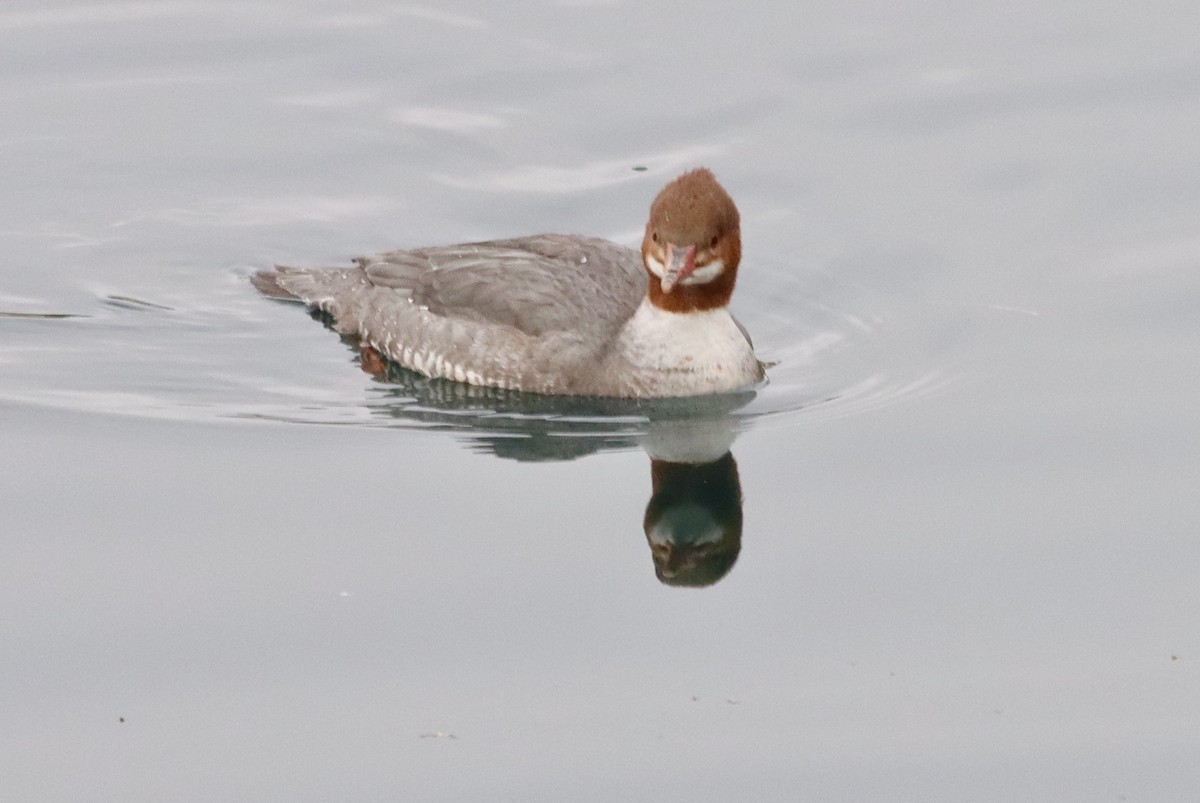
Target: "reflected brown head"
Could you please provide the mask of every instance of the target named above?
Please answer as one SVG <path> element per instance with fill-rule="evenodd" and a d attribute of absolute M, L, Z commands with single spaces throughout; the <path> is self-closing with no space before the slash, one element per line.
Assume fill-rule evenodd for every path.
<path fill-rule="evenodd" d="M 740 552 L 743 520 L 741 486 L 736 462 L 729 452 L 715 461 L 702 464 L 676 463 L 655 459 L 651 461 L 653 496 L 647 506 L 643 524 L 659 581 L 666 585 L 685 587 L 702 587 L 714 584 L 731 570 Z"/>

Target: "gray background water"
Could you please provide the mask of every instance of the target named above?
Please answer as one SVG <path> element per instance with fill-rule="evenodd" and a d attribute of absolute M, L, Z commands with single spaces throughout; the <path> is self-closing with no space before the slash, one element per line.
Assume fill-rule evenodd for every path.
<path fill-rule="evenodd" d="M 406 5 L 364 2 L 7 3 L 0 13 L 0 529 L 0 798 L 15 800 L 1194 800 L 1200 792 L 1200 502 L 1200 292 L 1200 13 L 1193 4 L 783 4 L 767 9 L 708 3 L 525 2 Z M 435 427 L 355 367 L 350 351 L 299 311 L 256 298 L 245 276 L 274 262 L 335 263 L 371 250 L 546 231 L 588 232 L 636 243 L 648 202 L 666 179 L 695 164 L 712 166 L 742 208 L 746 256 L 735 307 L 773 368 L 772 382 L 740 415 L 735 448 L 746 507 L 741 558 L 726 578 L 702 591 L 658 583 L 641 525 L 651 486 L 647 454 L 625 447 L 562 463 L 499 460 L 477 438 L 488 426 Z"/>

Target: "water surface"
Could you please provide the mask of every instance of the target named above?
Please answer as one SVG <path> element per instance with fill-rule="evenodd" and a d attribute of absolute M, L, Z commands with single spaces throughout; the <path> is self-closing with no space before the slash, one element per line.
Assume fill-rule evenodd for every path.
<path fill-rule="evenodd" d="M 9 3 L 0 14 L 0 249 L 1 618 L 0 777 L 15 800 L 694 800 L 1191 800 L 1200 786 L 1199 592 L 1200 331 L 1200 58 L 1193 44 L 1197 12 L 1176 5 L 976 8 L 813 5 L 733 13 L 718 4 L 543 3 L 411 5 L 252 2 Z M 246 276 L 272 264 L 339 264 L 369 251 L 553 231 L 590 233 L 636 244 L 648 203 L 665 180 L 698 163 L 712 167 L 740 205 L 746 250 L 734 306 L 772 372 L 757 393 L 702 408 L 610 407 L 469 396 L 417 381 L 382 382 L 359 370 L 353 351 L 298 309 L 259 299 Z M 681 475 L 662 461 L 687 451 L 717 467 Z M 664 530 L 721 535 L 664 542 Z"/>

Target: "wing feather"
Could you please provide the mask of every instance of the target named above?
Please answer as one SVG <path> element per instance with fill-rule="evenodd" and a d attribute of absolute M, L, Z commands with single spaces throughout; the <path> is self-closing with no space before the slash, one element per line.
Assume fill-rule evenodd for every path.
<path fill-rule="evenodd" d="M 543 235 L 512 240 L 491 241 L 462 245 L 381 253 L 358 261 L 370 284 L 407 294 L 413 303 L 435 315 L 510 326 L 532 336 L 579 327 L 583 322 L 606 328 L 623 323 L 644 294 L 646 281 L 638 252 L 604 240 L 556 235 Z"/>

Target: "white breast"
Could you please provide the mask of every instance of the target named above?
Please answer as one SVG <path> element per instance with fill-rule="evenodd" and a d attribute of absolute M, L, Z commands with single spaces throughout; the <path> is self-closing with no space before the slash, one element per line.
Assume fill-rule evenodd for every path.
<path fill-rule="evenodd" d="M 744 335 L 726 309 L 681 313 L 672 313 L 656 307 L 645 299 L 621 332 L 618 349 L 633 376 L 652 387 L 659 395 L 688 395 L 698 393 L 728 391 L 747 387 L 762 379 L 761 367 Z"/>

